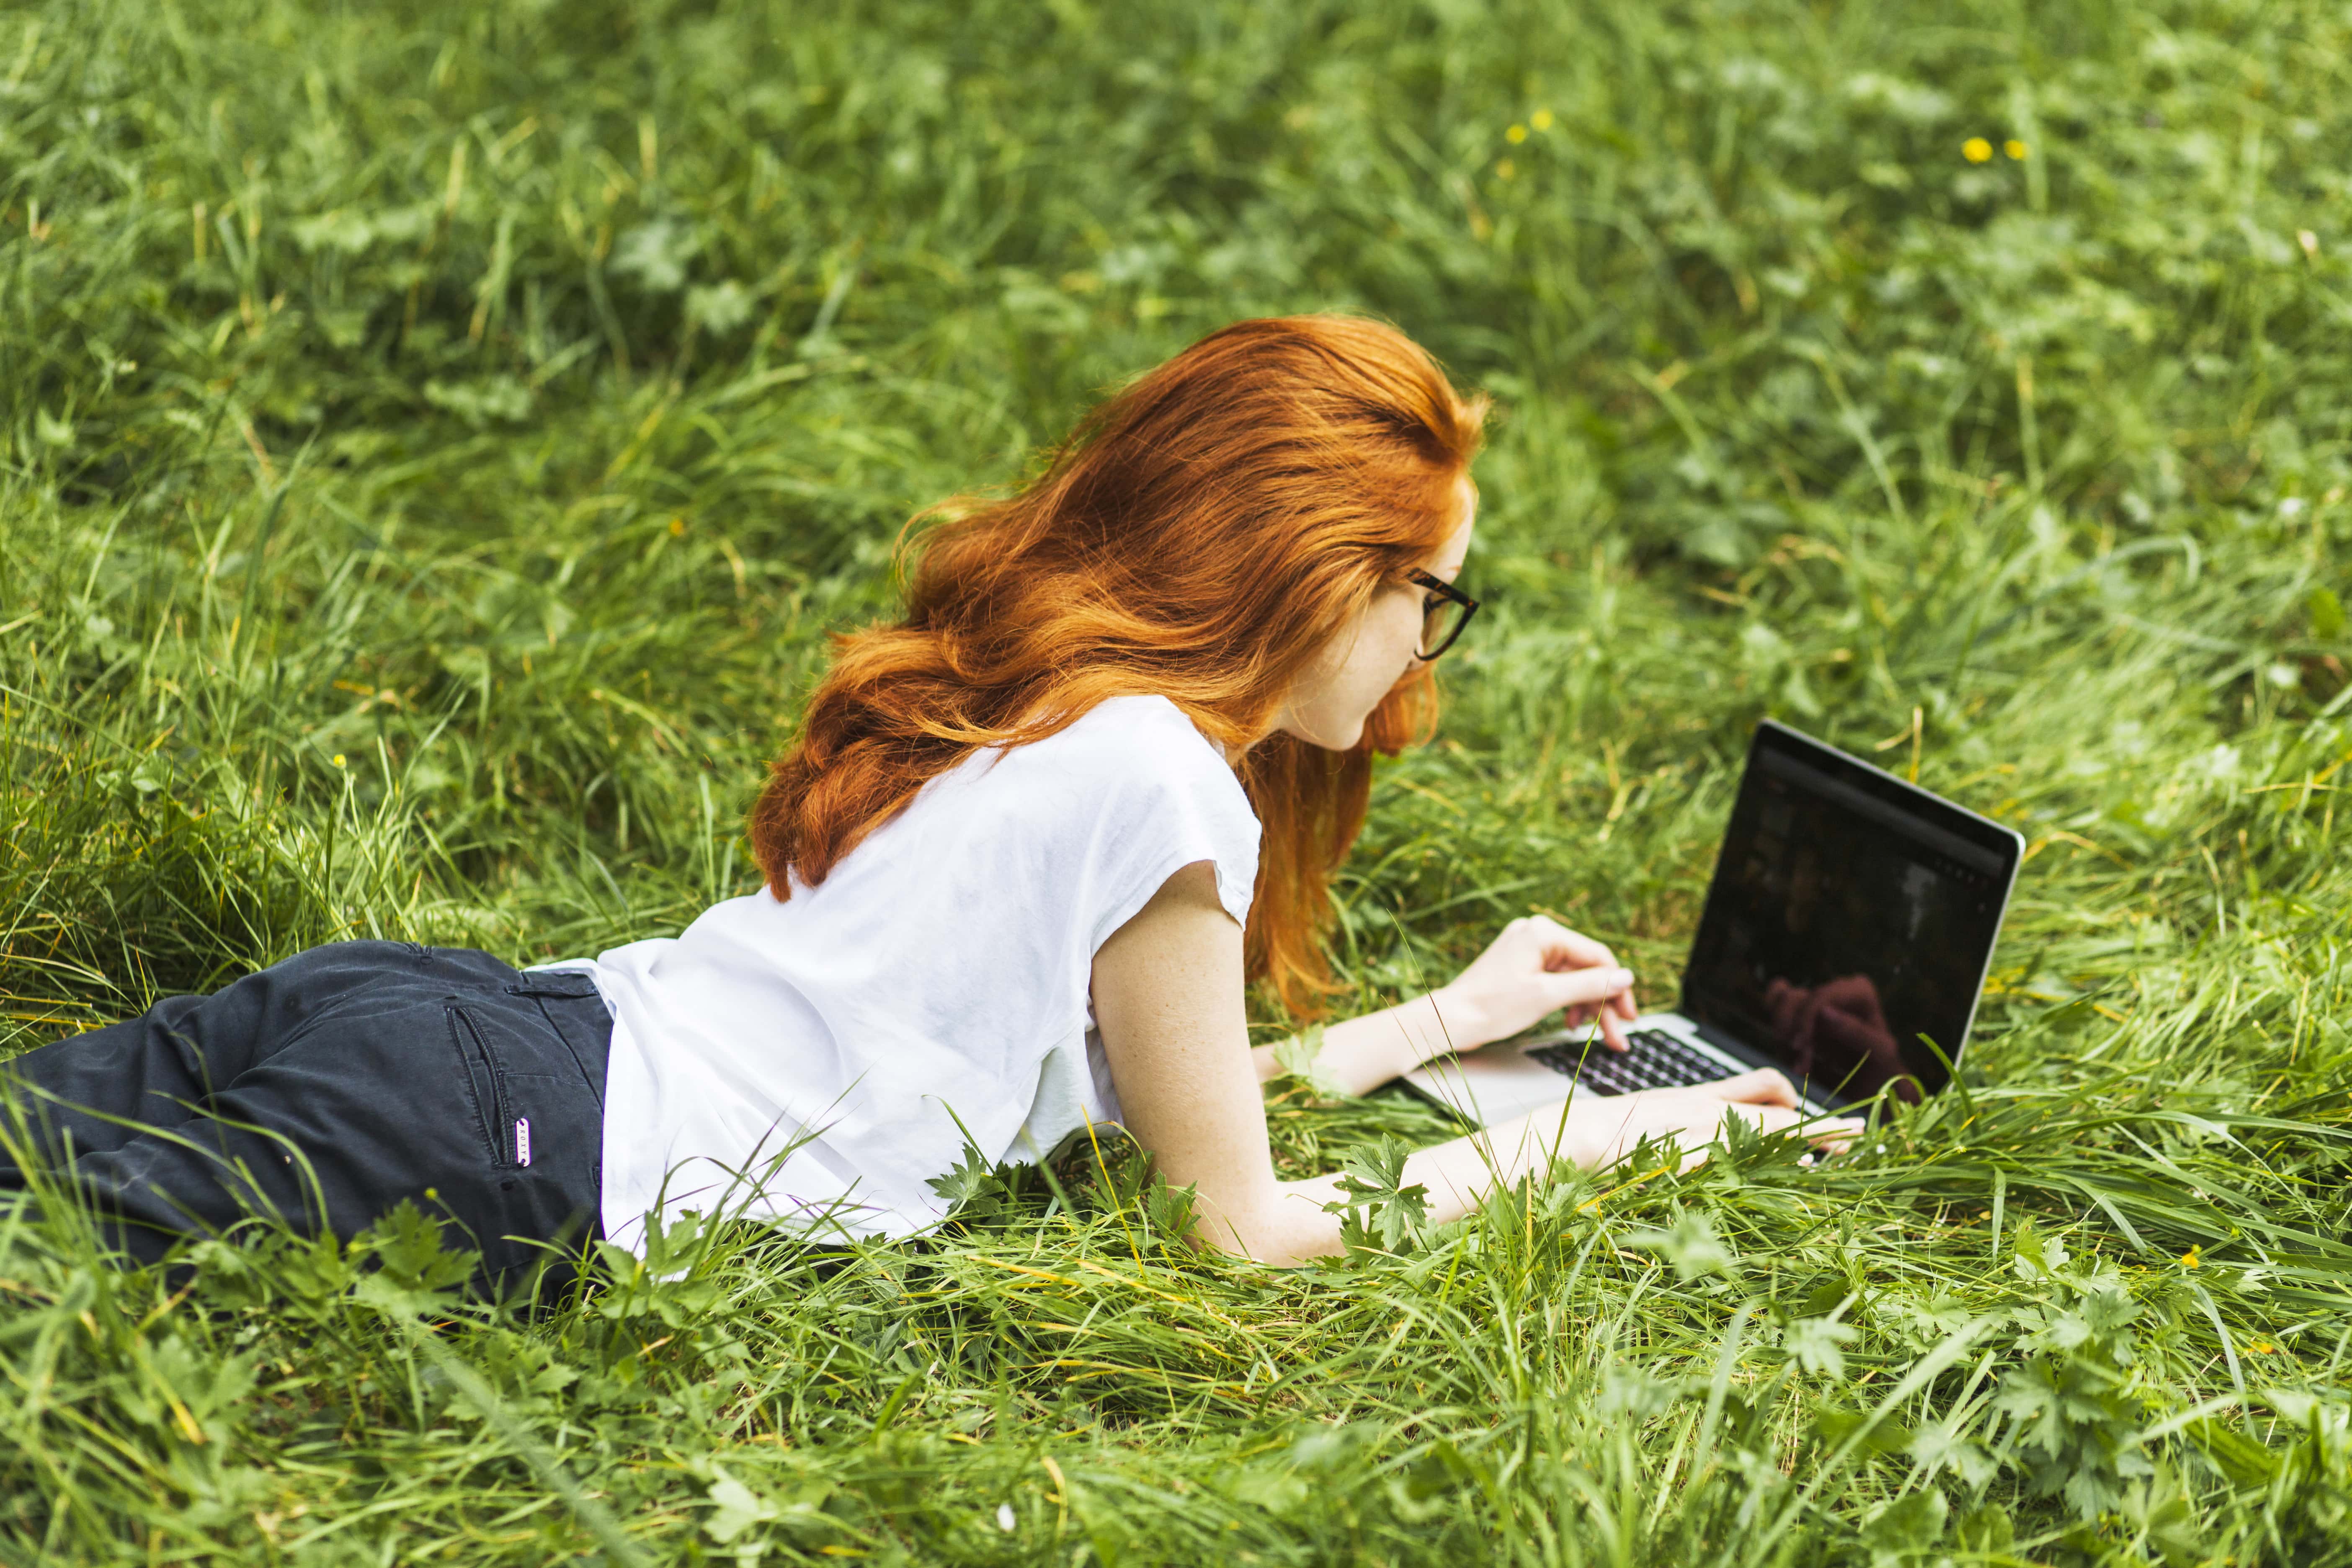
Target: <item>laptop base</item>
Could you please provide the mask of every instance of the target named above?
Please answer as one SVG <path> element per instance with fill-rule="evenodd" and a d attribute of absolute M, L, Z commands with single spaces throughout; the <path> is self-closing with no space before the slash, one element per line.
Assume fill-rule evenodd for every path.
<path fill-rule="evenodd" d="M 1706 1081 L 1745 1073 L 1767 1063 L 1746 1061 L 1706 1038 L 1695 1023 L 1677 1012 L 1643 1015 L 1627 1030 L 1629 1037 L 1656 1036 L 1622 1058 L 1609 1049 L 1593 1027 L 1549 1033 L 1497 1043 L 1466 1054 L 1438 1058 L 1403 1078 L 1402 1082 L 1417 1094 L 1474 1124 L 1492 1125 L 1577 1096 L 1597 1097 Z M 1801 1107 L 1812 1114 L 1836 1114 L 1818 1095 L 1802 1094 Z M 1701 1077 L 1693 1075 L 1707 1066 L 1718 1069 Z"/>

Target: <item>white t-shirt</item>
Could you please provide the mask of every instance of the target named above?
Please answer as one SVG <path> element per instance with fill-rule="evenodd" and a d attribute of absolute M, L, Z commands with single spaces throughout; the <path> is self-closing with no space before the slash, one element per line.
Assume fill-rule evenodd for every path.
<path fill-rule="evenodd" d="M 767 889 L 712 906 L 678 938 L 642 941 L 603 952 L 588 968 L 614 1014 L 603 1139 L 603 1221 L 609 1238 L 641 1250 L 647 1212 L 724 1211 L 814 1230 L 904 1237 L 944 1216 L 947 1205 L 928 1184 L 957 1165 L 968 1142 L 992 1162 L 1035 1160 L 1076 1129 L 1119 1114 L 1088 994 L 1093 955 L 1181 867 L 1213 861 L 1220 900 L 1236 922 L 1245 922 L 1255 877 L 1260 826 L 1223 754 L 1165 698 L 1130 697 L 1106 700 L 1057 735 L 1023 747 L 978 752 L 925 786 L 903 812 L 844 856 L 823 884 L 780 901 Z"/>

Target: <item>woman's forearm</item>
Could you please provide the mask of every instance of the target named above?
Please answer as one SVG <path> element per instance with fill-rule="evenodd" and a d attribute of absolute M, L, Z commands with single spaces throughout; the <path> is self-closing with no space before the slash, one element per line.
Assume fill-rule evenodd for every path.
<path fill-rule="evenodd" d="M 1580 1096 L 1413 1153 L 1405 1163 L 1406 1180 L 1427 1187 L 1429 1217 L 1436 1224 L 1463 1216 L 1495 1188 L 1510 1188 L 1528 1174 L 1547 1173 L 1557 1157 L 1585 1168 L 1600 1163 L 1607 1142 L 1595 1123 L 1607 1113 L 1603 1102 L 1590 1096 Z"/>
<path fill-rule="evenodd" d="M 1512 1186 L 1530 1173 L 1548 1172 L 1556 1153 L 1579 1164 L 1593 1164 L 1602 1152 L 1603 1141 L 1595 1137 L 1593 1101 L 1564 1102 L 1412 1154 L 1404 1167 L 1405 1184 L 1424 1187 L 1427 1224 L 1444 1224 L 1465 1215 L 1492 1190 Z M 1327 1176 L 1280 1184 L 1273 1207 L 1241 1239 L 1244 1250 L 1262 1261 L 1285 1266 L 1342 1251 L 1341 1215 L 1325 1208 L 1343 1197 L 1338 1177 Z"/>
<path fill-rule="evenodd" d="M 1542 916 L 1514 921 L 1471 965 L 1438 990 L 1323 1030 L 1316 1064 L 1323 1076 L 1350 1095 L 1362 1093 L 1450 1052 L 1475 1049 L 1559 1016 L 1573 1028 L 1592 1021 L 1601 1042 L 1612 1049 L 1625 1049 L 1622 1029 L 1637 1016 L 1631 972 L 1618 966 L 1609 949 Z M 1254 1052 L 1256 1074 L 1261 1083 L 1278 1075 L 1277 1047 L 1263 1047 Z"/>
<path fill-rule="evenodd" d="M 1347 1093 L 1359 1095 L 1414 1069 L 1437 1056 L 1486 1044 L 1482 1019 L 1450 993 L 1442 989 L 1382 1010 L 1327 1026 L 1316 1064 Z M 1264 1046 L 1252 1051 L 1258 1077 L 1262 1083 L 1278 1075 L 1275 1046 Z"/>
<path fill-rule="evenodd" d="M 1435 1225 L 1460 1218 L 1493 1192 L 1546 1173 L 1556 1158 L 1589 1170 L 1607 1166 L 1651 1138 L 1672 1141 L 1685 1169 L 1722 1135 L 1726 1121 L 1736 1116 L 1761 1132 L 1798 1131 L 1817 1147 L 1834 1153 L 1862 1133 L 1863 1122 L 1808 1111 L 1786 1077 L 1771 1069 L 1760 1069 L 1716 1082 L 1608 1096 L 1582 1095 L 1410 1155 L 1403 1168 L 1403 1183 L 1424 1189 L 1426 1219 Z M 1249 1226 L 1234 1227 L 1246 1251 L 1266 1262 L 1293 1262 L 1341 1250 L 1340 1217 L 1324 1208 L 1341 1197 L 1338 1178 L 1274 1184 Z"/>

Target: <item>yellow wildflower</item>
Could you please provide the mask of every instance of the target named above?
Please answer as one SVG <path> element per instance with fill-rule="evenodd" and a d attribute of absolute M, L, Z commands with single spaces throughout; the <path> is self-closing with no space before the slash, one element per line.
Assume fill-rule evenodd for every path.
<path fill-rule="evenodd" d="M 341 769 L 346 765 L 346 758 L 344 753 L 335 753 L 331 758 L 332 765 Z"/>
<path fill-rule="evenodd" d="M 1515 145 L 1524 142 L 1528 135 L 1528 126 L 1515 123 L 1505 132 L 1507 140 Z"/>
<path fill-rule="evenodd" d="M 1971 137 L 1963 143 L 1962 153 L 1969 162 L 1980 163 L 1989 161 L 1992 154 L 1991 144 L 1983 137 Z"/>
<path fill-rule="evenodd" d="M 2200 1247 L 2192 1245 L 2190 1248 L 2179 1258 L 2179 1261 L 2184 1268 L 2194 1269 L 2200 1266 Z"/>
<path fill-rule="evenodd" d="M 2021 161 L 2027 157 L 2029 150 L 2026 143 L 2021 140 L 2011 139 L 2004 142 L 2002 149 L 2011 160 Z"/>
<path fill-rule="evenodd" d="M 2276 1348 L 2271 1342 L 2258 1340 L 2251 1342 L 2247 1348 L 2253 1354 L 2268 1354 L 2274 1353 Z"/>
<path fill-rule="evenodd" d="M 1534 112 L 1530 119 L 1530 124 L 1535 131 L 1541 132 L 1549 130 L 1554 122 L 1553 113 L 1548 109 L 1539 109 Z"/>
<path fill-rule="evenodd" d="M 1498 160 L 1495 167 L 1495 172 L 1497 177 L 1507 182 L 1515 177 L 1516 170 L 1513 161 L 1507 158 Z"/>

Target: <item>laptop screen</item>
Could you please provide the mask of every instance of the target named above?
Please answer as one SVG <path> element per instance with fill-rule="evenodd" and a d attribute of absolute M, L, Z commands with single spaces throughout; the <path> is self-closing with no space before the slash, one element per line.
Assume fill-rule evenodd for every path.
<path fill-rule="evenodd" d="M 1778 1062 L 1802 1089 L 1839 1100 L 1866 1098 L 1891 1081 L 1906 1100 L 1941 1089 L 1949 1076 L 1923 1037 L 1956 1061 L 1967 1037 L 2022 845 L 2016 834 L 1785 728 L 1767 722 L 1752 748 L 1685 972 L 1682 1012 Z"/>

